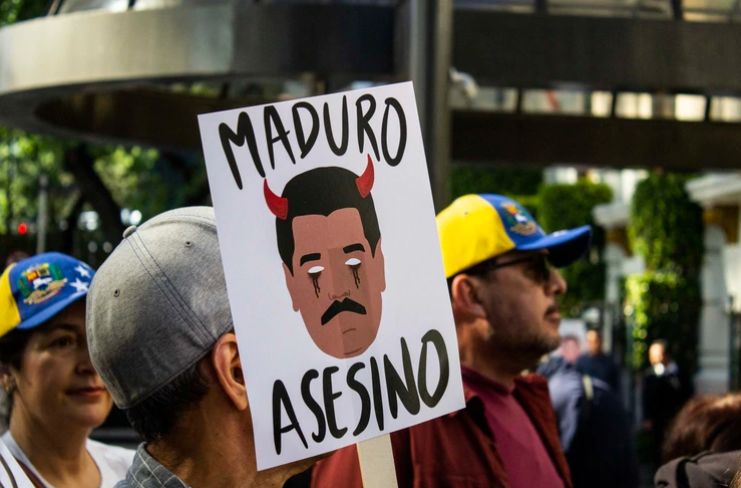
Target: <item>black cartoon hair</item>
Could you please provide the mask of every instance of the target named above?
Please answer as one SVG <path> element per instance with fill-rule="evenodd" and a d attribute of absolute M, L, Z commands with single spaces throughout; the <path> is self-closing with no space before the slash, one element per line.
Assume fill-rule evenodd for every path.
<path fill-rule="evenodd" d="M 278 248 L 283 261 L 293 275 L 292 263 L 295 246 L 293 232 L 293 218 L 311 215 L 329 216 L 334 211 L 345 208 L 356 208 L 359 212 L 365 237 L 370 245 L 372 255 L 375 256 L 375 248 L 381 236 L 372 195 L 362 196 L 356 183 L 357 175 L 346 169 L 338 167 L 326 167 L 311 170 L 296 176 L 287 183 L 281 196 L 288 200 L 288 212 L 285 219 L 276 218 L 276 228 Z"/>

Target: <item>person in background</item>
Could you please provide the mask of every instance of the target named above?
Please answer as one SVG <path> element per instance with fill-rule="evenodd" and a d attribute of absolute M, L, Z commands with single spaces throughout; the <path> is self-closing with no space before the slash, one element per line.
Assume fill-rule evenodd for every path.
<path fill-rule="evenodd" d="M 669 487 L 712 488 L 729 485 L 741 462 L 741 394 L 735 393 L 722 396 L 706 396 L 694 398 L 688 402 L 676 416 L 667 431 L 663 452 L 664 465 L 656 472 L 655 481 L 656 487 Z M 732 486 L 741 488 L 740 478 Z"/>
<path fill-rule="evenodd" d="M 609 385 L 599 379 L 580 374 L 565 357 L 554 355 L 538 367 L 537 372 L 547 377 L 551 397 L 558 421 L 561 443 L 567 458 L 575 488 L 637 488 L 639 481 L 639 467 L 632 437 L 632 427 L 620 401 Z"/>
<path fill-rule="evenodd" d="M 436 217 L 457 334 L 466 402 L 466 409 L 391 434 L 399 487 L 452 488 L 475 487 L 522 488 L 560 488 L 572 486 L 568 466 L 558 438 L 558 429 L 545 378 L 536 374 L 523 374 L 524 370 L 535 366 L 543 355 L 555 350 L 560 345 L 558 297 L 566 292 L 567 285 L 553 266 L 566 266 L 581 257 L 590 246 L 591 230 L 588 226 L 547 235 L 519 203 L 498 195 L 468 195 L 458 199 Z M 316 465 L 313 472 L 312 487 L 361 488 L 362 484 L 356 447 L 351 445 Z"/>
<path fill-rule="evenodd" d="M 153 218 L 141 226 L 127 229 L 121 242 L 99 269 L 91 285 L 88 297 L 88 343 L 92 360 L 117 405 L 125 411 L 134 428 L 145 441 L 137 450 L 133 464 L 118 488 L 280 488 L 289 477 L 310 467 L 317 459 L 309 459 L 258 472 L 250 409 L 224 276 L 213 209 L 205 206 L 170 211 Z"/>
<path fill-rule="evenodd" d="M 723 452 L 741 450 L 741 394 L 734 393 L 721 396 L 704 396 L 696 397 L 687 402 L 674 419 L 667 430 L 663 448 L 662 462 L 667 463 L 679 457 L 690 457 L 706 451 Z"/>
<path fill-rule="evenodd" d="M 642 393 L 643 391 L 643 428 L 652 438 L 656 460 L 660 460 L 662 456 L 662 449 L 666 430 L 671 421 L 693 392 L 688 381 L 681 376 L 677 365 L 671 358 L 667 343 L 658 339 L 649 346 L 649 359 L 651 366 L 644 375 Z"/>
<path fill-rule="evenodd" d="M 601 380 L 610 386 L 617 395 L 620 391 L 617 366 L 611 356 L 603 353 L 603 340 L 600 332 L 596 330 L 589 330 L 586 337 L 588 351 L 581 355 L 578 359 L 576 363 L 577 370 L 581 373 Z"/>
<path fill-rule="evenodd" d="M 87 265 L 69 256 L 58 253 L 44 253 L 9 266 L 0 277 L 0 380 L 7 396 L 9 429 L 1 438 L 37 488 L 112 488 L 125 474 L 132 462 L 135 451 L 107 445 L 88 439 L 92 430 L 103 423 L 112 407 L 112 399 L 91 363 L 87 345 L 85 323 L 85 299 L 94 271 Z"/>
<path fill-rule="evenodd" d="M 563 335 L 561 346 L 559 347 L 558 354 L 566 360 L 569 364 L 575 364 L 581 352 L 581 348 L 580 343 L 578 337 L 571 335 Z"/>

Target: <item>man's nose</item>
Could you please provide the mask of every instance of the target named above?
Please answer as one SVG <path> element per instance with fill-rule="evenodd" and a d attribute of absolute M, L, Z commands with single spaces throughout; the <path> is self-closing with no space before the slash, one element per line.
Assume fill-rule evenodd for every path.
<path fill-rule="evenodd" d="M 329 251 L 329 263 L 331 267 L 331 274 L 329 278 L 330 283 L 327 290 L 330 300 L 340 300 L 350 296 L 351 286 L 353 284 L 352 275 L 348 266 L 344 263 L 347 259 L 345 253 L 340 249 Z"/>
<path fill-rule="evenodd" d="M 566 293 L 567 289 L 567 284 L 558 271 L 555 268 L 551 269 L 550 278 L 546 285 L 549 292 L 555 295 L 561 295 Z"/>
<path fill-rule="evenodd" d="M 330 300 L 341 300 L 349 296 L 349 290 L 345 290 L 342 294 L 336 294 L 332 293 L 332 291 L 329 292 L 329 296 Z"/>

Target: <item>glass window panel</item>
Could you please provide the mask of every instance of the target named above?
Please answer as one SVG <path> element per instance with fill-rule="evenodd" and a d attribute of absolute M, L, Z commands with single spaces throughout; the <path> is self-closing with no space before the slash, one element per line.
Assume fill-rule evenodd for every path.
<path fill-rule="evenodd" d="M 670 0 L 643 0 L 639 2 L 637 12 L 640 18 L 654 19 L 671 18 L 673 17 Z"/>
<path fill-rule="evenodd" d="M 194 5 L 205 4 L 224 3 L 230 0 L 137 0 L 134 6 L 136 10 L 167 8 L 183 5 Z"/>
<path fill-rule="evenodd" d="M 609 117 L 611 114 L 611 110 L 613 95 L 609 92 L 596 91 L 591 94 L 591 115 L 598 117 Z"/>
<path fill-rule="evenodd" d="M 736 97 L 713 97 L 711 106 L 710 115 L 711 120 L 726 122 L 741 122 L 741 99 Z"/>
<path fill-rule="evenodd" d="M 650 119 L 653 113 L 652 98 L 650 94 L 646 93 L 619 93 L 616 105 L 616 116 L 625 118 L 644 119 Z"/>
<path fill-rule="evenodd" d="M 581 16 L 604 17 L 631 17 L 633 14 L 632 9 L 619 9 L 599 8 L 601 9 L 591 8 L 565 7 L 551 6 L 549 9 L 549 14 L 554 15 Z"/>
<path fill-rule="evenodd" d="M 66 0 L 61 6 L 59 10 L 60 14 L 67 13 L 94 10 L 119 11 L 124 11 L 128 9 L 128 0 Z"/>
<path fill-rule="evenodd" d="M 454 0 L 455 7 L 460 8 L 480 8 L 504 12 L 526 14 L 534 12 L 534 0 Z"/>
<path fill-rule="evenodd" d="M 469 109 L 485 111 L 514 112 L 517 104 L 517 90 L 513 88 L 493 87 L 479 87 L 473 98 L 470 97 L 471 93 L 461 88 L 451 88 L 450 99 L 451 106 L 455 109 Z"/>
<path fill-rule="evenodd" d="M 728 11 L 733 7 L 735 0 L 683 0 L 682 4 L 685 10 L 715 10 Z"/>
<path fill-rule="evenodd" d="M 684 12 L 684 20 L 694 22 L 729 22 L 728 14 L 703 13 L 695 12 Z"/>
<path fill-rule="evenodd" d="M 577 91 L 555 90 L 524 90 L 523 95 L 522 111 L 528 113 L 552 114 L 567 115 L 583 115 L 585 112 L 585 104 L 586 96 L 584 92 Z"/>
<path fill-rule="evenodd" d="M 680 94 L 675 96 L 675 116 L 677 120 L 688 121 L 704 121 L 706 101 L 705 97 L 700 95 L 686 95 Z"/>

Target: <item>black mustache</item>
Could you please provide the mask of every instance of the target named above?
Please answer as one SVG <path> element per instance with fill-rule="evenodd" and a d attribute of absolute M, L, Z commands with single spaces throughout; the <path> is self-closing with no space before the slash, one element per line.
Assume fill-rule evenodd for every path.
<path fill-rule="evenodd" d="M 341 301 L 334 301 L 332 304 L 321 317 L 321 325 L 323 326 L 331 320 L 338 314 L 345 311 L 352 312 L 364 315 L 366 314 L 366 310 L 364 306 L 349 298 L 346 298 Z"/>

